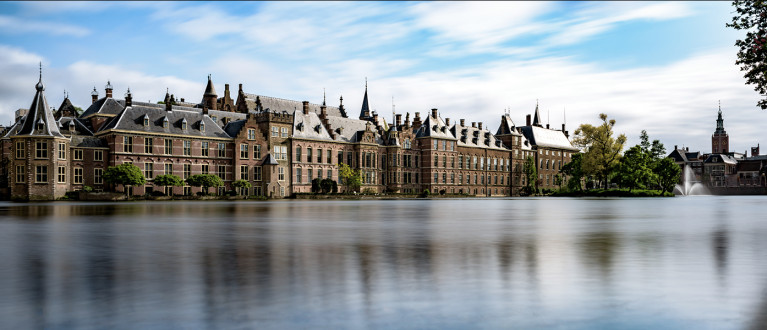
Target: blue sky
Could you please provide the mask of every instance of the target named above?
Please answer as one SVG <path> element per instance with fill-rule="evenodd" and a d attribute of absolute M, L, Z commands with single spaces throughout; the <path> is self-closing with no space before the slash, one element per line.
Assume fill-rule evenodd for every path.
<path fill-rule="evenodd" d="M 767 114 L 754 106 L 759 96 L 745 82 L 734 62 L 739 32 L 724 27 L 733 12 L 729 2 L 310 2 L 1 2 L 0 7 L 0 70 L 6 78 L 0 84 L 0 122 L 7 124 L 16 109 L 29 107 L 37 78 L 37 63 L 42 60 L 49 104 L 59 106 L 66 89 L 75 105 L 88 106 L 93 86 L 102 93 L 108 79 L 119 96 L 130 86 L 135 99 L 155 102 L 163 97 L 167 88 L 177 96 L 196 101 L 200 100 L 207 75 L 211 73 L 219 94 L 223 94 L 224 84 L 243 84 L 246 92 L 321 103 L 323 87 L 332 106 L 342 94 L 346 108 L 358 112 L 367 76 L 371 106 L 384 116 L 391 116 L 392 96 L 398 112 L 424 112 L 436 106 L 444 117 L 481 122 L 495 130 L 506 108 L 520 125 L 539 101 L 542 114 L 555 127 L 560 127 L 566 114 L 568 128 L 572 133 L 580 122 L 596 124 L 601 111 L 617 120 L 616 130 L 627 135 L 632 146 L 643 128 L 670 147 L 682 144 L 708 153 L 719 99 L 733 148 L 739 152 L 767 138 L 755 123 Z"/>

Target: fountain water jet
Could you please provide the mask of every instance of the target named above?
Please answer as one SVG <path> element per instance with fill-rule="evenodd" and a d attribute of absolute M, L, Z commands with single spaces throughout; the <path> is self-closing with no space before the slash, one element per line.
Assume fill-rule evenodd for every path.
<path fill-rule="evenodd" d="M 692 195 L 709 195 L 710 193 L 706 186 L 699 181 L 695 180 L 694 174 L 689 166 L 685 165 L 683 171 L 682 183 L 675 186 L 674 190 L 674 194 L 677 195 L 687 196 Z"/>

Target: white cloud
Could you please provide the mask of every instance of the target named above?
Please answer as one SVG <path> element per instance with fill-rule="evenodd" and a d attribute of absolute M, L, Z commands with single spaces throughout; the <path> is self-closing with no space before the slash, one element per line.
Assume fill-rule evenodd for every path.
<path fill-rule="evenodd" d="M 91 31 L 85 28 L 79 26 L 61 23 L 25 19 L 21 19 L 14 17 L 4 15 L 0 15 L 0 30 L 5 34 L 34 33 L 38 33 L 56 35 L 68 35 L 77 37 L 81 37 L 89 35 Z"/>

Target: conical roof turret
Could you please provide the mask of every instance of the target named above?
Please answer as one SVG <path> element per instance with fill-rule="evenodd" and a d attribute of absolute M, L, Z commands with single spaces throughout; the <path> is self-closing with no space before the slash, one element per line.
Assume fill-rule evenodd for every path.
<path fill-rule="evenodd" d="M 63 137 L 59 130 L 53 113 L 48 104 L 44 94 L 45 87 L 42 82 L 41 65 L 40 66 L 40 75 L 38 83 L 35 86 L 36 92 L 28 113 L 25 118 L 20 130 L 18 131 L 17 135 L 52 136 L 59 137 Z"/>
<path fill-rule="evenodd" d="M 204 96 L 217 96 L 214 86 L 212 82 L 211 75 L 208 75 L 208 79 L 206 88 L 204 94 Z"/>

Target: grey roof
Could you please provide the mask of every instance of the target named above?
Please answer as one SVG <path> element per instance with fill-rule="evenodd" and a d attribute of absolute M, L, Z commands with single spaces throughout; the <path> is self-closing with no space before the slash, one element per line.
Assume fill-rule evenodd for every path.
<path fill-rule="evenodd" d="M 137 106 L 132 106 L 127 108 L 102 128 L 101 131 L 109 129 L 127 130 L 131 131 L 186 135 L 193 137 L 203 137 L 230 138 L 230 136 L 219 126 L 212 121 L 208 116 L 196 111 L 189 111 L 179 110 L 167 111 L 163 109 L 155 107 Z M 145 127 L 143 121 L 145 114 L 149 119 L 149 125 Z M 164 118 L 167 118 L 169 124 L 167 128 L 163 127 Z M 185 119 L 187 123 L 187 130 L 182 129 L 182 123 Z M 203 132 L 200 128 L 201 123 L 205 123 L 205 129 Z"/>
<path fill-rule="evenodd" d="M 21 126 L 16 135 L 47 136 L 63 137 L 59 130 L 55 119 L 53 113 L 48 105 L 47 101 L 44 94 L 44 86 L 41 80 L 36 85 L 36 92 L 27 114 L 24 118 Z"/>
<path fill-rule="evenodd" d="M 206 88 L 204 94 L 204 96 L 217 96 L 214 86 L 211 79 L 211 77 L 209 74 Z"/>
<path fill-rule="evenodd" d="M 372 115 L 369 108 L 368 96 L 367 89 L 367 84 L 366 86 L 360 113 L 359 118 L 366 118 L 372 116 Z M 367 117 L 365 114 L 367 111 Z"/>
<path fill-rule="evenodd" d="M 563 149 L 567 150 L 578 151 L 579 149 L 574 147 L 562 131 L 533 126 L 523 126 L 519 128 L 522 133 L 530 142 L 534 146 Z"/>
<path fill-rule="evenodd" d="M 516 126 L 509 114 L 504 114 L 501 119 L 501 123 L 496 133 L 496 135 L 522 135 L 516 131 Z"/>
<path fill-rule="evenodd" d="M 347 142 L 359 142 L 361 137 L 361 133 L 365 131 L 368 123 L 373 124 L 368 121 L 356 119 L 340 117 L 334 117 L 328 116 L 328 122 L 330 127 L 336 135 L 336 141 Z M 379 134 L 374 129 L 375 138 L 375 142 L 379 144 L 384 144 L 383 140 Z"/>
<path fill-rule="evenodd" d="M 710 154 L 703 163 L 717 163 L 734 164 L 732 165 L 737 164 L 737 160 L 731 156 L 723 154 Z"/>
<path fill-rule="evenodd" d="M 285 111 L 292 115 L 297 110 L 302 112 L 303 106 L 302 101 L 298 101 L 290 100 L 267 96 L 252 94 L 248 93 L 244 93 L 248 107 L 248 109 L 256 109 L 256 98 L 260 101 L 262 110 L 268 109 L 271 111 L 275 111 L 280 112 Z M 326 110 L 328 116 L 345 117 L 347 116 L 338 107 L 328 106 L 327 105 Z M 309 103 L 309 107 L 310 111 L 319 114 L 321 105 L 313 103 Z"/>
<path fill-rule="evenodd" d="M 263 160 L 261 164 L 264 165 L 277 165 L 279 164 L 270 153 L 268 153 Z"/>
<path fill-rule="evenodd" d="M 494 149 L 503 150 L 507 150 L 503 144 L 488 130 L 469 126 L 463 126 L 456 124 L 450 130 L 458 140 L 456 145 L 466 147 L 476 147 Z"/>
<path fill-rule="evenodd" d="M 242 120 L 238 120 L 227 123 L 223 128 L 223 129 L 229 136 L 233 137 L 237 136 L 242 129 L 247 120 L 244 119 L 240 119 Z"/>
<path fill-rule="evenodd" d="M 300 138 L 324 140 L 334 140 L 331 136 L 316 113 L 312 112 L 305 114 L 301 111 L 294 112 L 293 133 L 293 138 Z"/>
<path fill-rule="evenodd" d="M 105 148 L 109 145 L 103 140 L 97 137 L 89 136 L 72 136 L 70 146 L 72 147 L 95 148 Z"/>
<path fill-rule="evenodd" d="M 74 115 L 77 115 L 77 112 L 75 108 L 67 96 L 62 102 L 62 103 L 59 107 L 59 108 L 54 115 L 56 117 L 62 117 L 64 112 L 70 112 Z"/>
<path fill-rule="evenodd" d="M 105 97 L 100 99 L 95 102 L 89 107 L 85 111 L 79 118 L 84 118 L 96 114 L 118 115 L 124 108 L 124 100 L 117 100 L 113 98 L 107 98 Z"/>
<path fill-rule="evenodd" d="M 215 116 L 215 122 L 220 126 L 225 126 L 224 119 L 227 118 L 229 123 L 236 121 L 246 119 L 247 115 L 243 113 L 223 111 L 217 110 L 208 110 L 208 115 L 212 120 Z M 200 109 L 195 109 L 198 111 Z"/>
<path fill-rule="evenodd" d="M 532 123 L 533 126 L 542 126 L 540 117 L 538 103 L 536 103 L 536 105 L 533 122 Z"/>
<path fill-rule="evenodd" d="M 24 120 L 24 116 L 20 120 L 14 123 L 9 127 L 5 128 L 5 133 L 2 138 L 8 138 L 11 136 L 18 135 L 16 134 L 21 127 L 21 122 L 22 124 Z"/>
<path fill-rule="evenodd" d="M 70 124 L 74 124 L 74 129 L 77 134 L 82 135 L 92 136 L 93 134 L 91 128 L 87 126 L 81 121 L 77 118 L 71 117 L 61 117 L 58 121 L 58 125 L 61 131 L 68 133 L 70 132 Z"/>
<path fill-rule="evenodd" d="M 423 122 L 420 128 L 417 129 L 416 136 L 419 137 L 425 137 L 440 138 L 445 139 L 456 140 L 456 137 L 451 133 L 450 129 L 439 116 L 435 117 L 430 115 L 429 114 Z"/>

